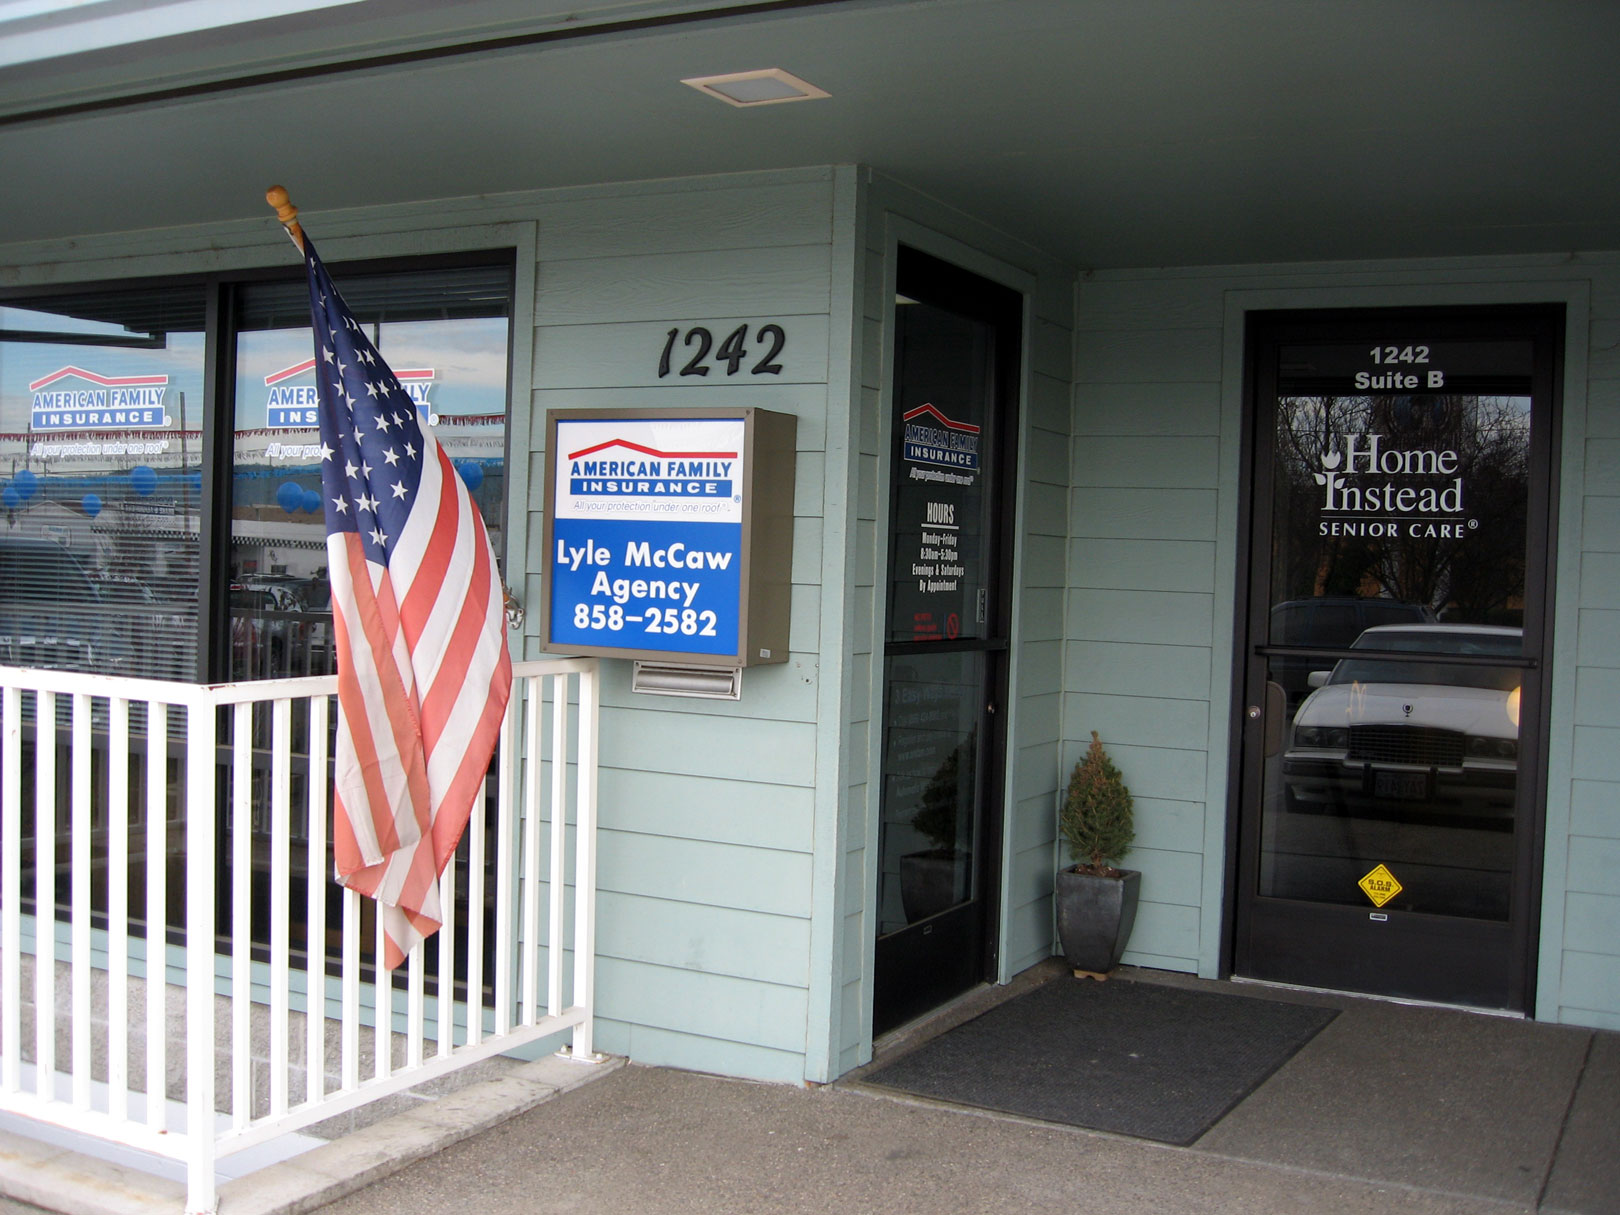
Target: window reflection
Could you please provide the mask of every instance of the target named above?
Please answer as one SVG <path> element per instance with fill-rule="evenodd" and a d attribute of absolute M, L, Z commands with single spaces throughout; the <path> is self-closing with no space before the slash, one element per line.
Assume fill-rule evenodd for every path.
<path fill-rule="evenodd" d="M 1500 342 L 1441 342 L 1409 348 L 1415 363 L 1387 383 L 1420 384 L 1427 392 L 1346 391 L 1355 383 L 1376 388 L 1386 381 L 1356 373 L 1372 355 L 1360 342 L 1286 346 L 1279 351 L 1272 527 L 1268 679 L 1283 710 L 1283 728 L 1265 763 L 1259 894 L 1365 908 L 1369 897 L 1358 883 L 1382 864 L 1401 886 L 1379 909 L 1499 920 L 1509 918 L 1519 796 L 1519 710 L 1527 668 L 1524 652 L 1531 435 L 1530 342 Z"/>
<path fill-rule="evenodd" d="M 8 298 L 0 314 L 0 663 L 192 681 L 331 673 L 334 637 L 327 582 L 307 289 L 301 277 L 218 288 L 184 283 Z M 346 276 L 345 298 L 412 392 L 480 507 L 497 554 L 502 551 L 511 267 L 505 262 Z M 65 920 L 71 883 L 69 814 L 74 768 L 71 697 L 60 696 L 50 711 L 22 702 L 20 861 L 25 910 L 54 901 Z M 186 853 L 185 712 L 175 709 L 160 729 L 138 701 L 129 710 L 128 829 L 131 840 L 159 831 L 171 941 L 185 930 Z M 249 716 L 250 814 L 240 824 L 227 796 L 216 802 L 223 845 L 216 919 L 222 939 L 244 931 L 257 946 L 270 938 L 271 713 L 261 706 Z M 225 568 L 210 568 L 201 549 L 207 289 L 235 296 L 235 330 L 215 337 L 235 357 L 236 381 L 217 428 L 231 431 L 231 476 L 229 557 Z M 331 778 L 311 768 L 308 713 L 300 702 L 292 717 L 290 931 L 295 952 L 309 939 L 305 899 L 310 879 L 327 889 L 325 937 L 335 950 L 341 906 L 328 862 L 312 876 L 304 856 L 310 788 Z M 112 768 L 107 701 L 90 708 L 91 900 L 98 925 L 109 908 Z M 232 924 L 230 861 L 237 831 L 251 832 L 251 923 Z M 146 891 L 158 887 L 137 843 L 127 868 L 128 914 L 137 934 L 144 929 Z M 223 671 L 198 658 L 202 621 L 221 621 Z M 56 783 L 57 822 L 35 824 L 36 787 L 42 779 Z M 237 726 L 234 714 L 220 715 L 221 786 Z M 165 804 L 148 806 L 148 763 L 165 767 Z M 466 919 L 466 839 L 458 852 L 460 914 Z M 488 872 L 498 851 L 485 840 Z"/>
<path fill-rule="evenodd" d="M 11 301 L 0 309 L 0 558 L 0 663 L 116 674 L 195 679 L 205 301 L 200 287 L 67 293 L 49 298 Z"/>
<path fill-rule="evenodd" d="M 335 632 L 330 601 L 314 365 L 307 287 L 301 282 L 250 284 L 241 293 L 237 335 L 229 571 L 229 671 L 233 680 L 328 674 L 335 670 Z M 509 264 L 338 276 L 346 303 L 422 413 L 478 504 L 498 558 L 503 550 L 508 359 L 512 277 Z M 255 892 L 250 931 L 255 942 L 268 941 L 268 895 L 260 892 L 269 875 L 269 767 L 253 782 L 251 824 Z M 331 878 L 330 846 L 324 874 L 308 875 L 306 856 L 295 846 L 291 857 L 294 948 L 305 940 L 304 893 L 311 878 L 327 883 L 325 939 L 334 953 L 341 944 L 341 902 Z M 306 745 L 295 745 L 291 762 L 295 838 L 301 834 L 298 806 L 311 778 Z M 467 917 L 467 840 L 457 852 L 459 917 Z M 267 717 L 255 716 L 255 752 L 268 756 Z M 497 849 L 486 840 L 486 873 L 492 882 Z M 370 933 L 373 906 L 365 900 L 362 931 Z M 304 722 L 293 720 L 294 738 L 305 738 Z M 438 942 L 429 945 L 429 966 L 435 965 Z M 221 906 L 222 924 L 231 910 Z"/>
<path fill-rule="evenodd" d="M 880 935 L 902 929 L 973 898 L 972 859 L 978 827 L 978 775 L 980 766 L 978 714 L 984 659 L 980 652 L 954 652 L 889 658 L 886 662 L 887 703 L 884 722 L 883 797 L 880 848 L 883 864 L 879 882 Z"/>
<path fill-rule="evenodd" d="M 331 673 L 336 662 L 327 581 L 324 511 L 320 493 L 320 447 L 307 293 L 302 283 L 254 285 L 243 292 L 242 327 L 236 338 L 236 391 L 230 567 L 230 669 L 233 680 Z M 345 277 L 344 297 L 421 411 L 478 503 L 497 554 L 502 552 L 510 271 L 502 265 Z"/>

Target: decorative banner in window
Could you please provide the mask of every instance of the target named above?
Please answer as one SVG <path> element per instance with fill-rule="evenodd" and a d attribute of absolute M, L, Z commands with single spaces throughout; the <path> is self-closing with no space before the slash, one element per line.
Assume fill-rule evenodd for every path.
<path fill-rule="evenodd" d="M 172 425 L 163 408 L 169 381 L 168 374 L 104 375 L 69 364 L 30 383 L 32 430 L 66 432 L 114 430 L 156 430 Z"/>
<path fill-rule="evenodd" d="M 547 650 L 628 657 L 681 657 L 707 666 L 786 661 L 795 418 L 765 410 L 553 411 L 548 415 L 546 566 L 543 612 Z"/>

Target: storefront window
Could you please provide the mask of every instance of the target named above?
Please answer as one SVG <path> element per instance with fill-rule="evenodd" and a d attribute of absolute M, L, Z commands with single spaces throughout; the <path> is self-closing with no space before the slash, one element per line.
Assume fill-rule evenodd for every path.
<path fill-rule="evenodd" d="M 196 678 L 205 297 L 200 285 L 68 294 L 0 303 L 0 587 L 0 663 L 178 679 Z"/>
<path fill-rule="evenodd" d="M 229 675 L 234 680 L 325 674 L 335 671 L 333 618 L 330 605 L 308 288 L 302 280 L 247 284 L 237 298 L 229 565 Z M 512 289 L 510 263 L 337 276 L 345 302 L 424 416 L 478 504 L 497 557 L 503 550 L 508 357 Z M 301 948 L 306 938 L 304 890 L 312 876 L 327 883 L 327 947 L 335 953 L 341 941 L 341 907 L 329 874 L 307 875 L 304 855 L 292 850 L 293 948 Z M 305 839 L 307 803 L 301 794 L 313 777 L 307 755 L 291 756 L 292 833 Z M 269 787 L 254 787 L 253 848 L 256 867 L 268 856 Z M 251 933 L 256 941 L 268 941 L 268 906 L 256 896 Z M 466 918 L 466 845 L 458 853 L 460 917 Z M 374 909 L 368 899 L 362 909 L 367 934 Z"/>
<path fill-rule="evenodd" d="M 254 679 L 332 673 L 334 665 L 307 286 L 295 265 L 288 278 L 237 282 L 201 281 L 5 297 L 0 310 L 0 663 L 185 681 Z M 477 502 L 498 556 L 502 553 L 512 276 L 510 259 L 475 258 L 377 273 L 337 273 L 346 301 L 416 402 Z M 255 712 L 249 823 L 254 870 L 250 924 L 233 924 L 228 861 L 219 873 L 217 924 L 223 938 L 245 930 L 256 944 L 269 941 L 268 841 L 270 817 L 269 714 Z M 169 718 L 168 804 L 149 809 L 169 823 L 168 928 L 183 928 L 185 884 L 184 714 Z M 97 708 L 92 731 L 92 904 L 98 917 L 107 910 L 109 770 L 105 710 Z M 25 889 L 35 889 L 34 779 L 43 738 L 25 708 L 20 861 Z M 293 949 L 308 941 L 306 882 L 326 884 L 330 938 L 340 909 L 329 860 L 320 874 L 305 873 L 302 850 L 294 846 L 290 902 Z M 138 699 L 130 708 L 129 830 L 145 830 L 147 711 Z M 327 780 L 294 745 L 289 778 L 292 840 L 305 840 L 310 783 Z M 71 702 L 60 697 L 54 768 L 60 786 L 72 769 Z M 130 920 L 139 928 L 144 915 L 145 861 L 137 850 L 127 873 Z M 218 803 L 219 827 L 229 858 L 238 824 L 228 801 Z M 235 368 L 228 399 L 215 399 L 209 367 Z M 231 326 L 209 333 L 210 296 Z M 235 717 L 221 716 L 220 747 L 232 746 Z M 65 802 L 55 829 L 58 858 L 69 828 Z M 230 488 L 204 511 L 205 482 Z M 54 898 L 65 908 L 69 883 L 58 879 Z M 307 738 L 305 720 L 294 718 L 293 738 Z M 230 478 L 213 475 L 229 459 Z"/>
<path fill-rule="evenodd" d="M 314 377 L 307 288 L 300 282 L 249 285 L 242 294 L 236 356 L 230 570 L 230 676 L 232 680 L 328 673 L 334 670 Z M 505 265 L 342 277 L 343 298 L 413 399 L 478 502 L 497 554 L 501 554 L 511 273 Z"/>

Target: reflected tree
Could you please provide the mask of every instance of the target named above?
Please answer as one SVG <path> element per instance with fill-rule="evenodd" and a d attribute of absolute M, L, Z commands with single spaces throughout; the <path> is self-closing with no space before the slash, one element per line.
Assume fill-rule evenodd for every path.
<path fill-rule="evenodd" d="M 1530 421 L 1526 397 L 1433 394 L 1412 396 L 1316 395 L 1278 398 L 1274 488 L 1273 583 L 1275 599 L 1331 595 L 1381 595 L 1425 605 L 1448 620 L 1517 623 L 1524 591 Z M 1358 464 L 1349 481 L 1359 487 L 1440 489 L 1461 481 L 1462 525 L 1430 526 L 1436 517 L 1417 512 L 1368 511 L 1380 523 L 1393 518 L 1392 535 L 1334 535 L 1325 527 L 1323 469 L 1338 467 L 1348 450 L 1367 453 L 1375 436 L 1383 453 L 1455 453 L 1445 473 L 1406 471 L 1368 473 Z"/>

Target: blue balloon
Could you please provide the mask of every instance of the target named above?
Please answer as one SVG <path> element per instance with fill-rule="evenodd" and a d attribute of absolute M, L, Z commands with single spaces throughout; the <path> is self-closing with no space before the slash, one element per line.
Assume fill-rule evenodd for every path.
<path fill-rule="evenodd" d="M 154 492 L 157 482 L 157 476 L 154 470 L 149 466 L 141 465 L 130 470 L 129 476 L 132 486 L 137 493 L 143 496 L 149 496 Z"/>
<path fill-rule="evenodd" d="M 8 485 L 0 494 L 0 502 L 9 510 L 15 510 L 21 505 L 22 499 L 15 487 Z"/>
<path fill-rule="evenodd" d="M 39 488 L 38 477 L 30 470 L 25 468 L 15 475 L 13 482 L 21 499 L 26 501 L 32 498 Z"/>
<path fill-rule="evenodd" d="M 276 499 L 282 508 L 290 515 L 296 512 L 303 507 L 304 489 L 297 482 L 289 481 L 283 483 L 277 490 Z"/>
<path fill-rule="evenodd" d="M 93 518 L 100 514 L 102 503 L 98 495 L 91 493 L 84 495 L 81 504 L 83 509 L 89 517 Z"/>
<path fill-rule="evenodd" d="M 484 471 L 480 464 L 470 460 L 462 462 L 456 466 L 461 477 L 469 491 L 476 491 L 480 486 L 484 478 Z"/>
<path fill-rule="evenodd" d="M 304 511 L 313 514 L 321 511 L 322 505 L 320 494 L 313 490 L 305 490 L 302 495 L 301 506 Z"/>

